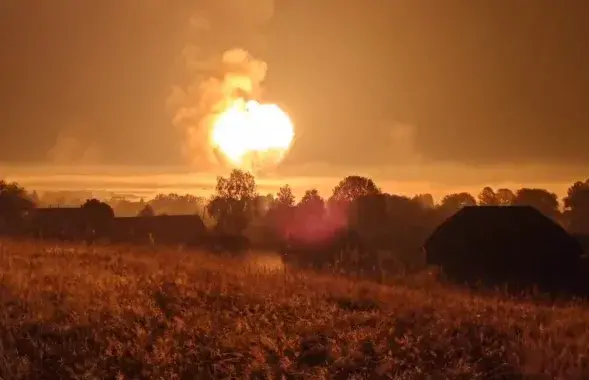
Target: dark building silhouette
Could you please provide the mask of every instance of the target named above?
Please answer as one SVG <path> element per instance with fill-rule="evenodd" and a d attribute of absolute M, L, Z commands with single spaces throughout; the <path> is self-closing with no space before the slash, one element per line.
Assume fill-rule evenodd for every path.
<path fill-rule="evenodd" d="M 51 207 L 49 208 L 38 208 L 31 211 L 29 215 L 30 230 L 33 236 L 40 238 L 70 240 L 82 239 L 86 225 L 86 215 L 83 209 L 79 207 Z"/>
<path fill-rule="evenodd" d="M 572 235 L 579 243 L 583 249 L 584 253 L 584 255 L 589 255 L 589 235 L 585 234 L 575 234 L 573 233 Z"/>
<path fill-rule="evenodd" d="M 111 233 L 112 240 L 116 242 L 147 243 L 152 242 L 158 244 L 196 244 L 200 241 L 204 241 L 207 234 L 207 229 L 199 215 L 159 215 L 157 216 L 119 217 L 114 218 Z"/>
<path fill-rule="evenodd" d="M 440 225 L 425 242 L 424 247 L 428 264 L 441 266 L 445 274 L 451 279 L 466 283 L 480 282 L 487 285 L 507 285 L 514 290 L 534 285 L 545 291 L 569 291 L 578 286 L 579 276 L 579 268 L 582 252 L 579 242 L 571 236 L 559 225 L 531 206 L 486 206 L 469 206 L 463 208 Z"/>

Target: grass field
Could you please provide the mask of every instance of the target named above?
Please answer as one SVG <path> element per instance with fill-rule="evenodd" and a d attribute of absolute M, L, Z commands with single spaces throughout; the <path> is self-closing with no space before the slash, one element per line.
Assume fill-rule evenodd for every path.
<path fill-rule="evenodd" d="M 576 379 L 589 378 L 589 311 L 583 304 L 552 306 L 514 300 L 499 296 L 478 296 L 440 285 L 424 274 L 391 287 L 302 272 L 261 271 L 240 261 L 218 258 L 195 252 L 172 252 L 133 248 L 90 248 L 3 241 L 0 245 L 0 379 L 205 379 L 209 378 L 420 379 L 547 378 Z"/>

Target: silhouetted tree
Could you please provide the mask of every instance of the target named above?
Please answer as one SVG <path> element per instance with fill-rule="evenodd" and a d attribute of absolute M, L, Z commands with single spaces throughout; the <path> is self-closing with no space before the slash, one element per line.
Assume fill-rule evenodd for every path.
<path fill-rule="evenodd" d="M 570 186 L 567 191 L 567 196 L 563 200 L 565 209 L 573 209 L 577 207 L 581 207 L 585 206 L 586 199 L 584 192 L 589 189 L 589 179 L 584 181 L 577 181 Z"/>
<path fill-rule="evenodd" d="M 272 232 L 277 240 L 280 241 L 286 239 L 289 233 L 289 230 L 292 226 L 294 219 L 294 208 L 295 198 L 291 188 L 287 183 L 279 189 L 269 210 L 266 218 L 267 224 L 271 226 Z"/>
<path fill-rule="evenodd" d="M 391 258 L 395 263 L 395 267 L 399 269 L 399 265 L 406 269 L 414 268 L 419 265 L 423 265 L 423 258 L 420 254 L 422 245 L 429 234 L 435 228 L 437 220 L 433 218 L 437 212 L 433 209 L 428 207 L 424 207 L 418 200 L 398 195 L 390 195 L 387 200 L 388 205 L 386 229 L 387 233 L 387 239 L 384 243 L 380 243 L 381 247 L 395 253 Z"/>
<path fill-rule="evenodd" d="M 426 194 L 419 194 L 413 197 L 414 200 L 418 202 L 422 206 L 430 209 L 435 207 L 435 204 L 434 199 L 432 195 L 428 193 L 424 193 Z"/>
<path fill-rule="evenodd" d="M 525 205 L 534 207 L 545 215 L 557 221 L 559 214 L 558 206 L 559 206 L 557 195 L 544 189 L 532 188 L 522 188 L 517 191 L 513 203 L 515 205 Z"/>
<path fill-rule="evenodd" d="M 325 201 L 320 195 L 317 189 L 311 189 L 306 191 L 301 200 L 298 204 L 297 207 L 300 211 L 306 218 L 321 219 L 323 218 L 325 211 Z"/>
<path fill-rule="evenodd" d="M 285 186 L 279 190 L 273 206 L 269 211 L 267 217 L 267 223 L 275 241 L 283 248 L 287 245 L 300 238 L 306 239 L 307 238 L 313 239 L 323 233 L 320 231 L 323 227 L 324 202 L 316 190 L 308 190 L 297 205 L 294 207 L 294 197 L 289 186 Z"/>
<path fill-rule="evenodd" d="M 207 206 L 208 213 L 218 221 L 216 227 L 218 231 L 228 234 L 241 234 L 251 220 L 254 214 L 254 200 L 257 196 L 255 179 L 252 174 L 238 169 L 234 169 L 228 178 L 221 177 L 217 177 L 216 192 Z"/>
<path fill-rule="evenodd" d="M 447 216 L 454 213 L 462 208 L 466 206 L 472 206 L 476 205 L 476 201 L 472 195 L 466 192 L 458 193 L 450 194 L 446 195 L 442 200 L 439 207 L 443 214 Z"/>
<path fill-rule="evenodd" d="M 114 212 L 110 205 L 97 199 L 89 199 L 80 207 L 87 213 L 85 214 L 96 218 L 105 219 L 110 219 L 114 218 Z"/>
<path fill-rule="evenodd" d="M 202 199 L 190 194 L 181 195 L 174 193 L 168 194 L 159 194 L 153 199 L 149 203 L 156 214 L 181 215 L 190 215 L 198 213 L 201 211 Z"/>
<path fill-rule="evenodd" d="M 140 210 L 137 216 L 142 217 L 151 217 L 155 216 L 155 213 L 153 209 L 150 204 L 146 204 L 142 210 Z"/>
<path fill-rule="evenodd" d="M 13 232 L 21 228 L 22 224 L 27 213 L 36 206 L 35 205 L 26 192 L 24 188 L 15 183 L 8 183 L 4 181 L 0 181 L 0 231 Z"/>
<path fill-rule="evenodd" d="M 484 187 L 478 196 L 478 204 L 482 206 L 495 206 L 499 205 L 499 201 L 498 200 L 497 195 L 491 187 Z"/>
<path fill-rule="evenodd" d="M 108 231 L 111 223 L 114 218 L 114 212 L 110 205 L 97 199 L 88 199 L 81 207 L 85 216 L 86 224 L 86 232 L 92 237 L 105 235 Z"/>
<path fill-rule="evenodd" d="M 337 202 L 341 201 L 350 202 L 362 196 L 380 194 L 381 192 L 379 188 L 375 184 L 372 179 L 365 177 L 354 175 L 352 176 L 348 176 L 341 180 L 337 186 L 333 189 L 333 193 L 330 199 Z"/>
<path fill-rule="evenodd" d="M 421 204 L 418 200 L 409 198 L 405 196 L 397 195 L 392 194 L 387 197 L 387 214 L 389 219 L 393 224 L 389 227 L 394 228 L 400 227 L 402 224 L 409 225 L 414 225 L 422 222 L 422 218 L 425 213 Z"/>
<path fill-rule="evenodd" d="M 497 190 L 496 194 L 497 204 L 501 206 L 507 206 L 512 205 L 515 199 L 515 195 L 512 190 L 505 188 L 501 188 Z"/>
<path fill-rule="evenodd" d="M 376 186 L 372 179 L 365 177 L 355 175 L 348 176 L 341 180 L 334 188 L 332 194 L 327 203 L 327 216 L 329 220 L 329 224 L 333 226 L 338 226 L 338 228 L 346 228 L 349 222 L 349 213 L 348 209 L 353 201 L 363 196 L 373 195 L 377 195 L 381 193 L 380 189 Z"/>
<path fill-rule="evenodd" d="M 264 195 L 265 200 L 266 201 L 264 201 L 268 208 L 272 206 L 275 201 L 274 195 L 270 193 L 268 193 L 265 197 Z"/>
<path fill-rule="evenodd" d="M 368 239 L 372 239 L 376 236 L 381 234 L 383 229 L 388 228 L 388 212 L 389 194 L 368 194 L 360 196 L 354 199 L 351 204 L 348 213 L 348 218 L 351 227 L 355 229 L 362 236 Z"/>
<path fill-rule="evenodd" d="M 563 200 L 565 211 L 568 216 L 568 223 L 567 227 L 571 232 L 581 234 L 589 234 L 589 179 L 583 182 L 579 181 L 575 182 L 567 191 L 567 195 Z"/>
<path fill-rule="evenodd" d="M 274 200 L 273 196 L 270 194 L 265 195 L 258 195 L 254 198 L 253 203 L 253 216 L 258 219 L 263 218 L 273 204 Z"/>
<path fill-rule="evenodd" d="M 27 195 L 28 199 L 35 205 L 38 207 L 40 206 L 41 202 L 40 198 L 37 192 L 38 191 L 33 190 L 32 192 Z"/>
<path fill-rule="evenodd" d="M 232 198 L 240 200 L 244 199 L 248 199 L 250 200 L 257 196 L 257 189 L 255 179 L 251 173 L 237 169 L 233 169 L 228 178 L 220 177 L 222 176 L 217 177 L 216 191 L 216 195 L 225 198 Z"/>
<path fill-rule="evenodd" d="M 274 201 L 274 205 L 278 207 L 293 207 L 295 203 L 295 197 L 290 186 L 287 184 L 280 188 Z"/>

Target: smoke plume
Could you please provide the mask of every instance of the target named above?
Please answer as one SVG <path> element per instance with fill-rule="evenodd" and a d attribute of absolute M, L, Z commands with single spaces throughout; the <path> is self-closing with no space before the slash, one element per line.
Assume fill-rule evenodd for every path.
<path fill-rule="evenodd" d="M 417 135 L 417 131 L 414 125 L 395 122 L 390 125 L 390 140 L 387 142 L 389 146 L 387 150 L 388 161 L 391 161 L 396 164 L 405 165 L 418 164 L 422 157 L 416 146 Z"/>
<path fill-rule="evenodd" d="M 101 155 L 100 151 L 96 145 L 87 143 L 72 131 L 79 130 L 79 128 L 74 129 L 64 129 L 60 131 L 52 147 L 48 150 L 47 155 L 48 160 L 52 163 L 60 165 L 74 165 L 78 164 L 85 165 L 92 165 L 98 163 Z"/>
<path fill-rule="evenodd" d="M 166 103 L 173 115 L 173 123 L 182 135 L 183 141 L 183 154 L 193 165 L 201 169 L 207 169 L 220 164 L 219 160 L 210 143 L 210 131 L 215 117 L 226 108 L 230 101 L 238 97 L 258 99 L 261 95 L 261 86 L 267 73 L 267 65 L 264 61 L 254 58 L 250 51 L 262 52 L 266 43 L 262 29 L 273 15 L 273 1 L 215 0 L 207 0 L 189 20 L 189 32 L 192 42 L 188 42 L 180 55 L 180 63 L 184 74 L 179 85 L 174 88 Z"/>

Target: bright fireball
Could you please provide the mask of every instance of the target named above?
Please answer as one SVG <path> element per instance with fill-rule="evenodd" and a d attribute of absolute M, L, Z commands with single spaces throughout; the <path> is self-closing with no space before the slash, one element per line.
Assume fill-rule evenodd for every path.
<path fill-rule="evenodd" d="M 294 132 L 293 124 L 287 114 L 274 104 L 261 104 L 253 100 L 249 101 L 238 100 L 233 103 L 231 107 L 219 115 L 213 124 L 211 138 L 213 145 L 219 149 L 231 162 L 234 166 L 243 167 L 251 155 L 255 156 L 263 161 L 267 158 L 276 161 L 282 159 L 292 143 Z"/>

